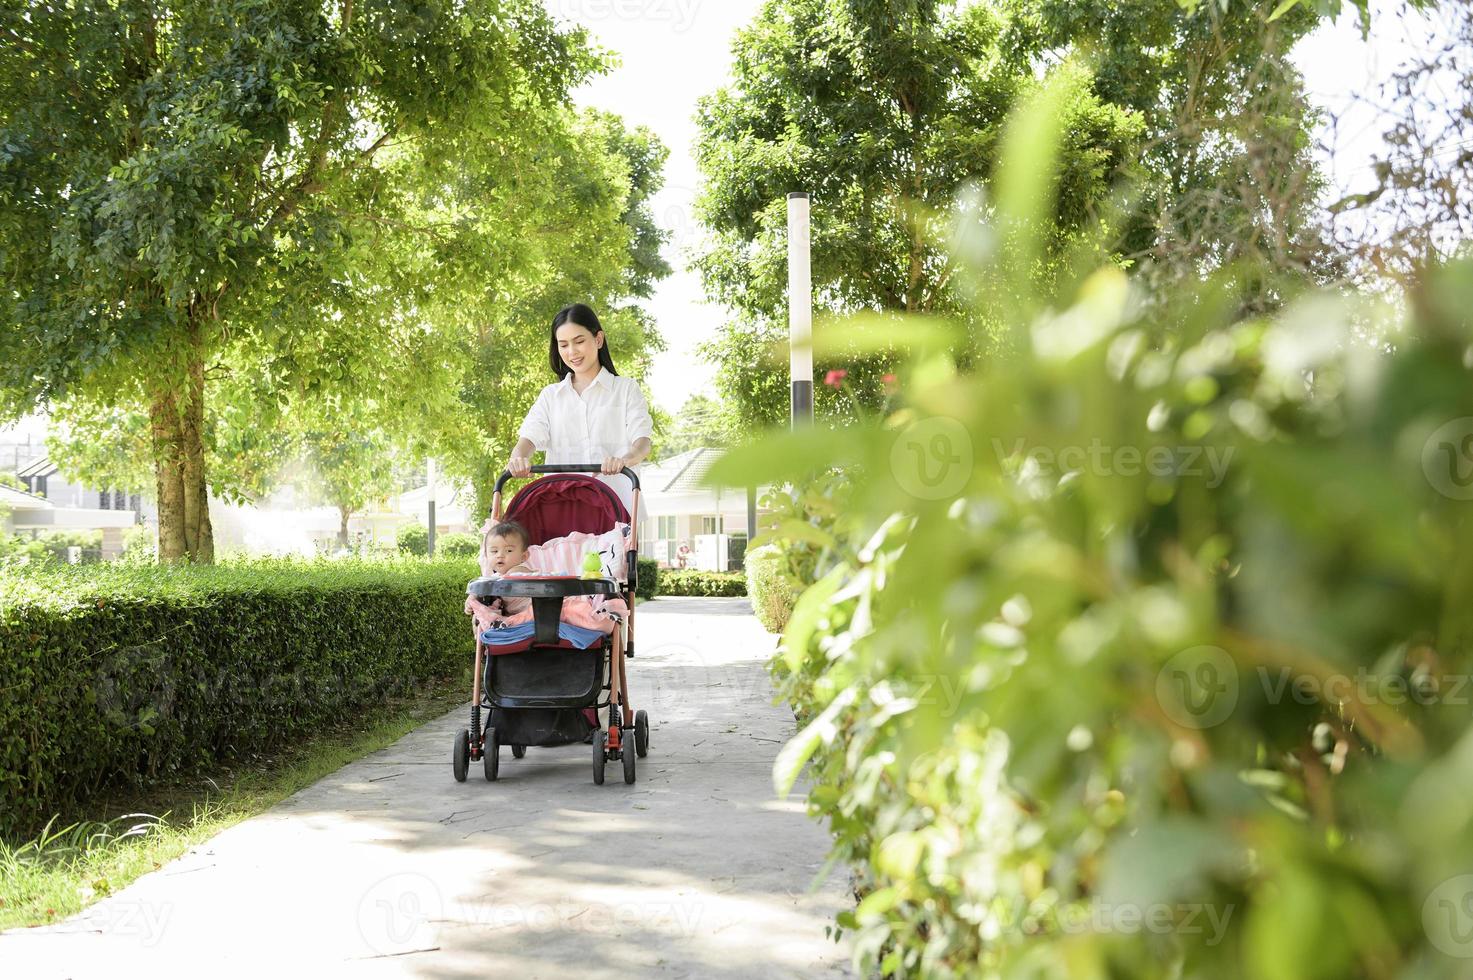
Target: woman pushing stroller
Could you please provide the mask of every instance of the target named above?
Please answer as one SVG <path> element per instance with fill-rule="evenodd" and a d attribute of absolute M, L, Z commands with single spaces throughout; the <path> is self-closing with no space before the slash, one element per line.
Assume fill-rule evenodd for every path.
<path fill-rule="evenodd" d="M 572 304 L 559 311 L 552 320 L 549 363 L 558 380 L 544 387 L 525 417 L 506 468 L 515 477 L 529 476 L 532 453 L 543 450 L 546 464 L 601 464 L 601 480 L 612 487 L 639 523 L 645 520 L 644 512 L 634 515 L 631 482 L 618 474 L 625 466 L 638 475 L 639 465 L 651 452 L 652 421 L 647 402 L 637 382 L 616 373 L 605 333 L 593 309 L 583 304 Z"/>
<path fill-rule="evenodd" d="M 527 746 L 592 741 L 595 781 L 602 784 L 605 761 L 621 759 L 626 783 L 635 781 L 635 758 L 645 756 L 650 738 L 647 712 L 632 707 L 624 660 L 633 655 L 638 523 L 642 515 L 637 467 L 649 451 L 652 426 L 647 404 L 637 384 L 616 374 L 601 326 L 591 308 L 576 303 L 559 311 L 552 324 L 548 361 L 560 380 L 543 388 L 519 431 L 519 441 L 492 494 L 492 519 L 486 525 L 481 556 L 483 577 L 468 584 L 466 609 L 477 627 L 471 725 L 457 736 L 453 761 L 456 780 L 464 781 L 470 759 L 482 759 L 488 780 L 498 779 L 500 744 L 508 744 L 519 759 Z M 503 514 L 500 489 L 508 478 L 534 472 L 552 474 L 522 487 Z M 529 454 L 546 451 L 548 463 L 533 467 Z M 482 707 L 492 711 L 485 730 L 480 725 Z"/>

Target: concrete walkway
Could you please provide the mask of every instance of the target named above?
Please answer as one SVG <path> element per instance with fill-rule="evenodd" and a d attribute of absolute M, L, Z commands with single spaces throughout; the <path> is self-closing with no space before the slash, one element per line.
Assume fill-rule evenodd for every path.
<path fill-rule="evenodd" d="M 664 598 L 640 605 L 630 689 L 652 718 L 651 745 L 633 786 L 625 786 L 618 763 L 609 763 L 605 786 L 592 784 L 589 746 L 531 750 L 519 761 L 502 749 L 500 781 L 488 784 L 474 762 L 467 783 L 454 783 L 450 763 L 453 733 L 467 723 L 468 709 L 455 711 L 235 827 L 63 924 L 0 934 L 0 976 L 19 978 L 192 975 L 291 977 L 307 975 L 440 978 L 817 977 L 847 975 L 848 950 L 824 936 L 835 912 L 850 902 L 842 868 L 811 889 L 828 853 L 826 833 L 804 815 L 801 797 L 776 801 L 769 780 L 773 757 L 795 727 L 790 711 L 774 704 L 763 661 L 775 642 L 756 622 L 745 599 Z"/>

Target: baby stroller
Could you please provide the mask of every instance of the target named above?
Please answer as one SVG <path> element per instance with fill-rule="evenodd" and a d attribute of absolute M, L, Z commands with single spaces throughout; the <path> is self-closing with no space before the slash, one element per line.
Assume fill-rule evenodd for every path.
<path fill-rule="evenodd" d="M 521 643 L 489 645 L 477 633 L 470 727 L 457 734 L 453 754 L 454 779 L 465 781 L 471 760 L 481 759 L 486 780 L 498 780 L 500 746 L 509 744 L 514 758 L 523 758 L 527 746 L 555 746 L 584 742 L 591 733 L 594 783 L 602 785 L 607 761 L 621 760 L 626 784 L 636 781 L 636 758 L 647 755 L 650 727 L 646 711 L 631 708 L 624 661 L 633 655 L 637 549 L 631 547 L 625 556 L 624 579 L 550 575 L 475 579 L 466 588 L 471 601 L 489 605 L 498 597 L 531 597 L 534 633 Z M 501 490 L 512 474 L 504 470 L 493 489 L 492 520 L 515 520 L 527 529 L 532 546 L 578 532 L 602 533 L 628 522 L 630 542 L 637 542 L 638 529 L 616 492 L 589 474 L 601 472 L 597 464 L 534 465 L 531 472 L 546 475 L 524 486 L 501 514 Z M 559 632 L 564 598 L 593 594 L 622 598 L 627 606 L 627 621 L 584 645 Z M 633 484 L 634 509 L 638 510 L 639 480 L 627 467 L 621 471 Z M 608 729 L 598 727 L 596 710 L 608 707 Z M 480 727 L 482 708 L 489 712 L 485 729 Z"/>

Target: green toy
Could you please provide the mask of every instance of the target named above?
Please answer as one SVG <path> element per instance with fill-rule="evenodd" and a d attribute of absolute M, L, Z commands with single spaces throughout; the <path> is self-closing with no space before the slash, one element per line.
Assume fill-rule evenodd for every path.
<path fill-rule="evenodd" d="M 603 577 L 601 555 L 597 552 L 589 552 L 583 559 L 581 579 L 595 579 Z"/>

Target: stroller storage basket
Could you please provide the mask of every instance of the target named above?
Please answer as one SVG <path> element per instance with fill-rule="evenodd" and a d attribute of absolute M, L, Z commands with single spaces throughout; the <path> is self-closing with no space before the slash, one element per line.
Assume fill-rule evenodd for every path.
<path fill-rule="evenodd" d="M 603 686 L 605 653 L 603 645 L 588 649 L 536 648 L 526 653 L 486 657 L 484 690 L 490 705 L 502 708 L 540 708 L 583 707 L 597 701 Z"/>

